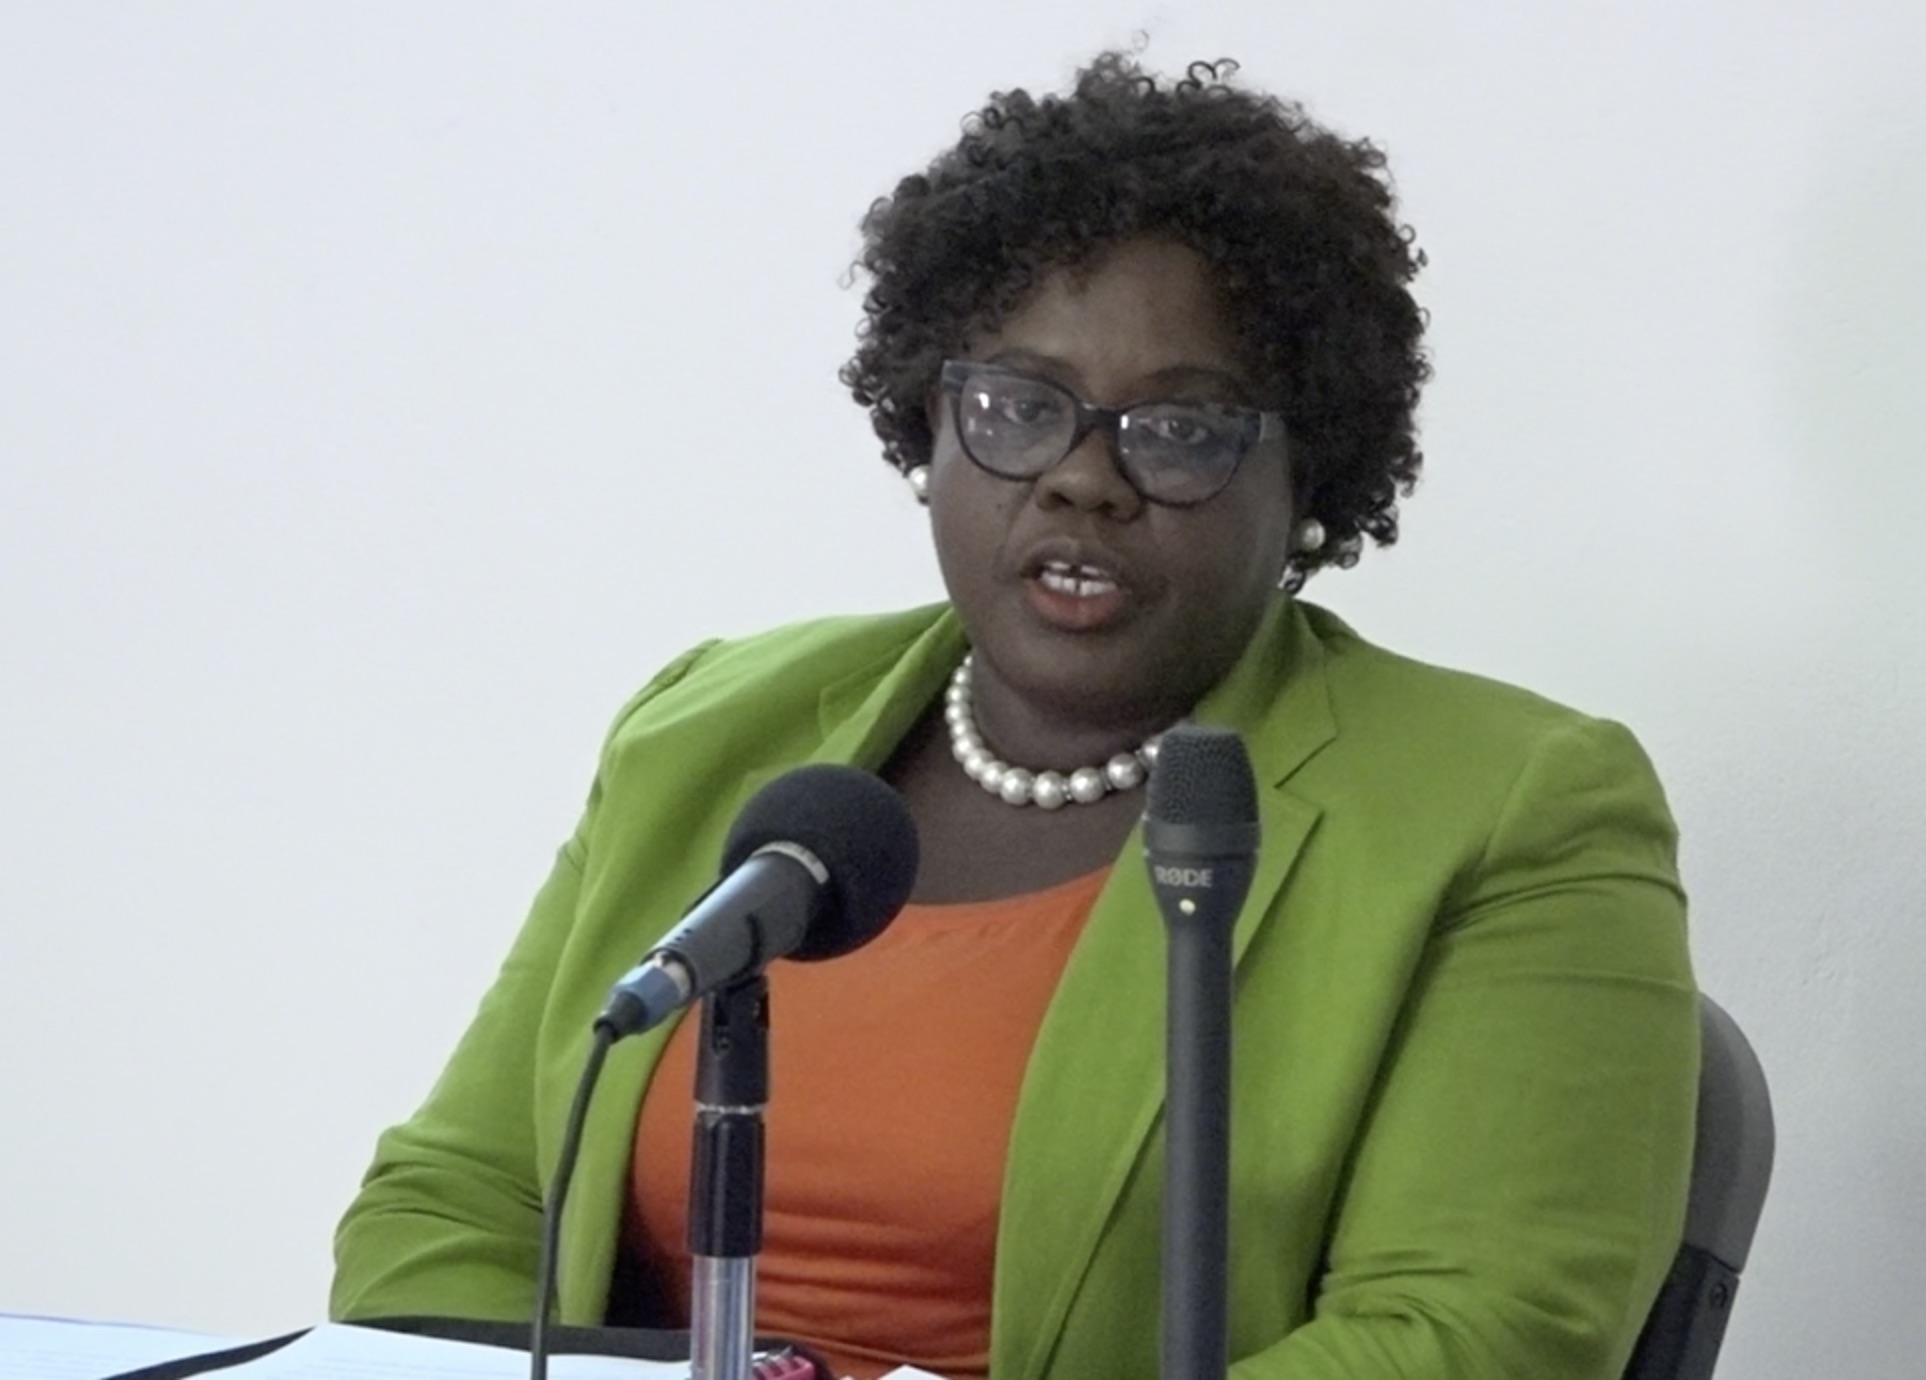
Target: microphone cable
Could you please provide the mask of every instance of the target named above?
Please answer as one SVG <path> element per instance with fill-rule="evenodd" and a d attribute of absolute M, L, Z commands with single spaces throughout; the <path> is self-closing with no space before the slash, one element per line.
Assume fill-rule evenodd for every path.
<path fill-rule="evenodd" d="M 544 1205 L 535 1303 L 530 1334 L 530 1380 L 547 1380 L 549 1322 L 556 1303 L 560 1229 L 563 1212 L 592 1096 L 604 1064 L 617 1035 L 607 1023 L 595 1023 L 591 1046 L 568 1114 L 555 1172 Z"/>

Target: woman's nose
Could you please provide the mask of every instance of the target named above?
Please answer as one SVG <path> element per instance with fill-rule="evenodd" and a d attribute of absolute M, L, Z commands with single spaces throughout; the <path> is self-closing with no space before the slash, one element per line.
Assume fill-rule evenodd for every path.
<path fill-rule="evenodd" d="M 1095 426 L 1055 465 L 1036 480 L 1035 499 L 1041 506 L 1068 506 L 1080 509 L 1105 511 L 1116 520 L 1126 521 L 1141 511 L 1144 501 L 1125 477 L 1116 458 L 1114 438 L 1107 427 Z"/>

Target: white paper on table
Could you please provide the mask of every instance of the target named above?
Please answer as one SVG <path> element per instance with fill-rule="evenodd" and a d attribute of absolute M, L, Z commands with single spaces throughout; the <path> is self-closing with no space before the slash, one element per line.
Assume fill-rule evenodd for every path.
<path fill-rule="evenodd" d="M 521 1350 L 410 1335 L 342 1324 L 324 1324 L 268 1355 L 235 1367 L 211 1373 L 213 1380 L 373 1380 L 520 1380 L 529 1373 L 529 1357 Z M 550 1355 L 550 1380 L 688 1380 L 688 1363 L 587 1355 Z"/>
<path fill-rule="evenodd" d="M 95 1380 L 171 1360 L 207 1353 L 243 1344 L 226 1338 L 166 1328 L 15 1315 L 0 1315 L 0 1380 Z"/>
<path fill-rule="evenodd" d="M 430 1338 L 340 1324 L 323 1324 L 264 1357 L 208 1373 L 237 1380 L 519 1380 L 528 1373 L 528 1354 L 515 1349 Z M 8 1315 L 0 1315 L 0 1380 L 98 1380 L 162 1362 L 223 1351 L 248 1344 L 245 1340 L 149 1326 Z M 586 1355 L 556 1355 L 548 1362 L 551 1380 L 688 1380 L 688 1363 Z M 904 1365 L 888 1373 L 882 1380 L 942 1380 L 928 1372 Z"/>

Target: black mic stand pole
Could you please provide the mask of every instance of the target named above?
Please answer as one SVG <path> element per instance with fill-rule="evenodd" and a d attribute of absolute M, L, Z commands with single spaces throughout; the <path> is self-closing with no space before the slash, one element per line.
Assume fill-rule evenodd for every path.
<path fill-rule="evenodd" d="M 767 978 L 759 972 L 716 989 L 704 1000 L 696 1084 L 696 1118 L 689 1204 L 689 1242 L 692 1258 L 691 1380 L 749 1380 L 753 1352 L 755 1259 L 761 1248 L 764 1153 L 763 1113 L 769 1090 Z"/>
<path fill-rule="evenodd" d="M 1223 1380 L 1227 1370 L 1228 1150 L 1232 969 L 1230 924 L 1183 913 L 1168 918 L 1166 1147 L 1162 1260 L 1163 1299 L 1162 1380 Z"/>

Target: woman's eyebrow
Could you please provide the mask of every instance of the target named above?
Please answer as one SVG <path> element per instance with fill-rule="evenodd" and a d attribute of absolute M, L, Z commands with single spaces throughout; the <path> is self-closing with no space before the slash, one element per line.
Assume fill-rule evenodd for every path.
<path fill-rule="evenodd" d="M 1205 387 L 1221 391 L 1239 401 L 1246 401 L 1252 390 L 1243 375 L 1236 370 L 1209 365 L 1175 363 L 1143 376 L 1132 390 L 1144 400 L 1155 401 L 1158 391 L 1194 387 Z M 1019 346 L 1008 346 L 993 352 L 984 362 L 1036 374 L 1085 396 L 1085 383 L 1079 371 L 1068 360 Z"/>

